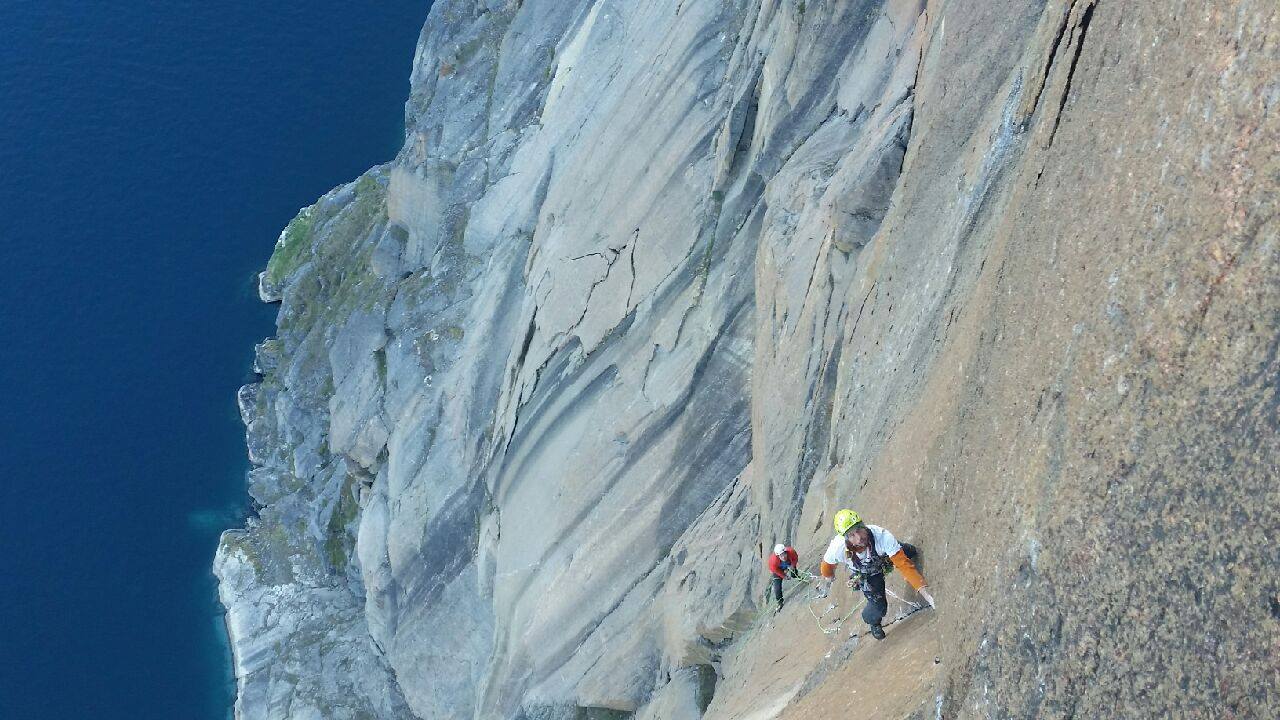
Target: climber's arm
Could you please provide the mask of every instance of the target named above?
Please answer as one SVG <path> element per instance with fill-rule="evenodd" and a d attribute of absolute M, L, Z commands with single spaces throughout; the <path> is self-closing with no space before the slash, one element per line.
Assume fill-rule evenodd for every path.
<path fill-rule="evenodd" d="M 905 580 L 917 591 L 928 584 L 917 569 L 911 559 L 907 557 L 904 551 L 900 550 L 890 557 L 890 559 L 897 570 L 902 573 Z M 825 562 L 824 564 L 824 574 L 825 572 Z"/>

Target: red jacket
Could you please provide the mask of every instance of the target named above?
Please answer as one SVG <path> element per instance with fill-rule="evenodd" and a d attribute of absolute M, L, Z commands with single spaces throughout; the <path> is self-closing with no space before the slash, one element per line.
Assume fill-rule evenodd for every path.
<path fill-rule="evenodd" d="M 786 574 L 781 567 L 782 558 L 775 554 L 770 553 L 767 563 L 769 569 L 772 574 L 780 578 L 786 579 Z M 798 554 L 794 548 L 789 546 L 785 549 L 786 559 L 791 568 L 796 568 L 798 564 Z"/>

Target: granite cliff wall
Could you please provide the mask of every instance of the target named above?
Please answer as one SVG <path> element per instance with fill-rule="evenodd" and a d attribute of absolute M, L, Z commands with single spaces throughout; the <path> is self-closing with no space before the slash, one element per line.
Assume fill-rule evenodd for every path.
<path fill-rule="evenodd" d="M 241 390 L 257 516 L 224 536 L 215 563 L 234 647 L 240 718 L 571 718 L 826 717 L 837 707 L 884 717 L 1251 716 L 1275 711 L 1280 614 L 1277 395 L 1280 337 L 1280 163 L 1280 11 L 1271 0 L 1145 3 L 1110 0 L 438 0 L 419 39 L 400 155 L 304 209 L 282 234 L 260 283 L 263 300 L 281 303 L 277 335 L 257 348 L 261 381 Z M 837 508 L 849 505 L 921 546 L 940 610 L 912 616 L 879 644 L 819 632 L 802 601 L 775 617 L 761 616 L 761 548 L 786 538 L 812 562 Z"/>

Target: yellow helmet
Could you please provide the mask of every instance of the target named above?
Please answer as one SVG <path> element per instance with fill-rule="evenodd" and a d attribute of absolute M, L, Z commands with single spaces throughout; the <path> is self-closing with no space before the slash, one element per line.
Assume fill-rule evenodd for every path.
<path fill-rule="evenodd" d="M 842 509 L 835 514 L 834 521 L 834 526 L 837 532 L 842 535 L 848 531 L 849 529 L 862 522 L 860 515 L 852 509 Z"/>

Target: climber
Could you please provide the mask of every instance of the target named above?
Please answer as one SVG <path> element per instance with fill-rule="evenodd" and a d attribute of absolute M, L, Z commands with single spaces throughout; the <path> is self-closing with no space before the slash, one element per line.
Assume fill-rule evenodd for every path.
<path fill-rule="evenodd" d="M 768 568 L 772 576 L 772 583 L 774 594 L 778 604 L 778 612 L 782 609 L 784 602 L 782 584 L 786 578 L 798 578 L 798 554 L 795 549 L 784 544 L 776 544 L 767 561 Z"/>
<path fill-rule="evenodd" d="M 896 567 L 908 582 L 931 607 L 935 607 L 934 600 L 923 577 L 912 562 L 918 555 L 917 548 L 907 543 L 900 544 L 890 532 L 878 526 L 864 523 L 858 513 L 850 509 L 842 509 L 835 515 L 834 524 L 838 534 L 831 541 L 823 558 L 820 569 L 822 577 L 816 591 L 818 597 L 826 597 L 833 582 L 835 566 L 843 563 L 850 570 L 850 585 L 858 584 L 867 601 L 862 613 L 863 620 L 869 625 L 871 635 L 877 639 L 884 639 L 885 635 L 881 622 L 887 611 L 885 573 Z"/>

